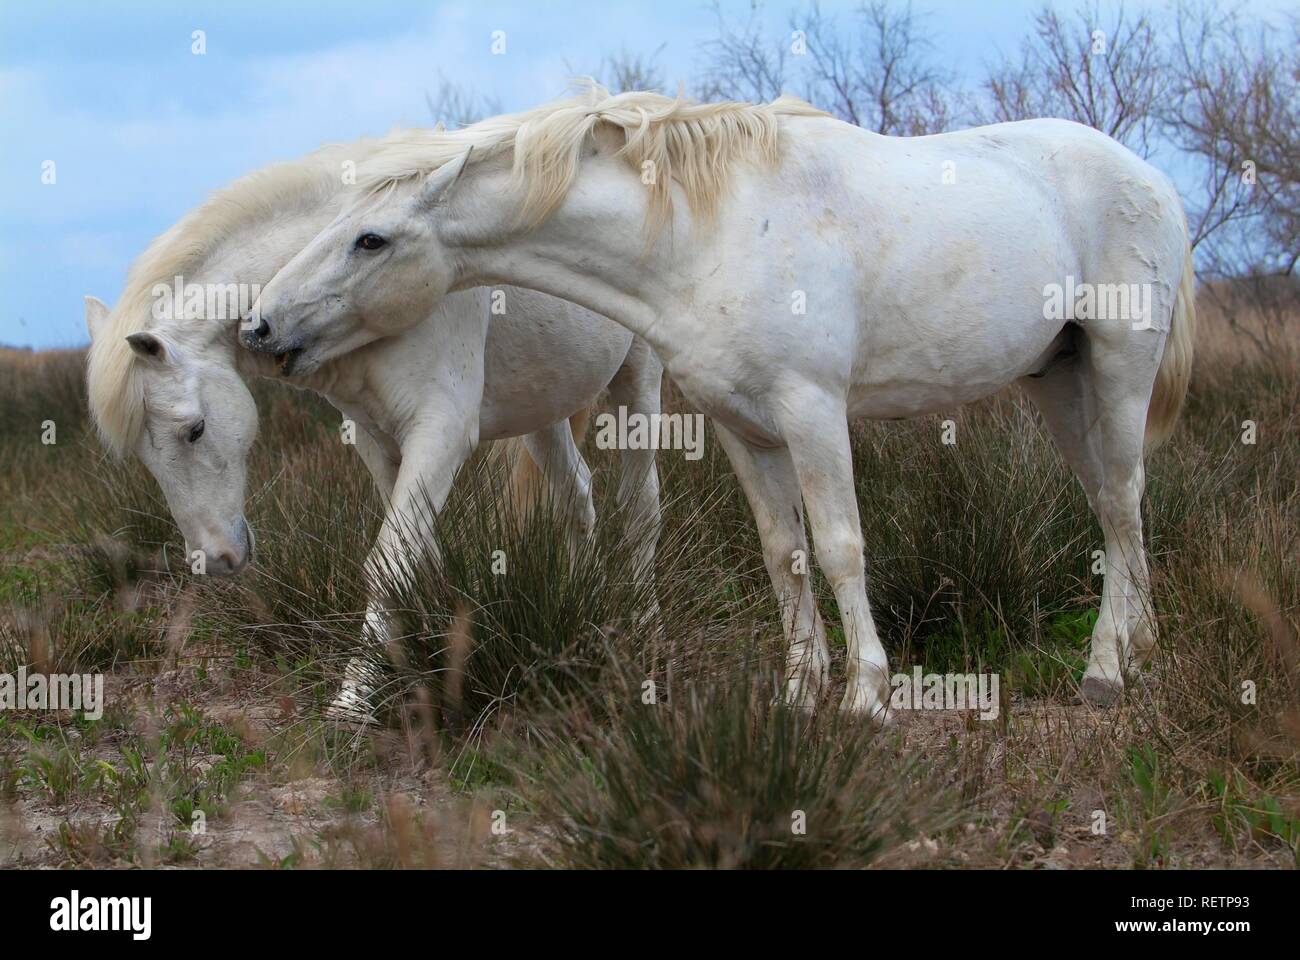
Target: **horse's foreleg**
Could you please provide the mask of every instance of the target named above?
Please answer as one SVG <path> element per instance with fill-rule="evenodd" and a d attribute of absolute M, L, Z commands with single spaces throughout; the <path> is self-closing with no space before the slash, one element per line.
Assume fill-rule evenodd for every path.
<path fill-rule="evenodd" d="M 766 567 L 779 603 L 788 648 L 786 672 L 786 700 L 810 708 L 816 704 L 829 675 L 829 652 L 824 628 L 812 593 L 808 545 L 803 524 L 799 483 L 789 451 L 783 448 L 761 448 L 750 445 L 726 427 L 715 423 L 714 429 L 745 492 L 759 532 Z"/>
<path fill-rule="evenodd" d="M 847 688 L 841 705 L 844 710 L 869 716 L 883 722 L 886 718 L 890 688 L 887 658 L 874 624 L 866 594 L 864 546 L 854 484 L 847 414 L 842 401 L 813 395 L 787 405 L 789 416 L 782 424 L 809 517 L 817 560 L 834 590 L 846 638 Z"/>
<path fill-rule="evenodd" d="M 373 593 L 367 604 L 362 630 L 361 653 L 351 657 L 345 668 L 343 683 L 326 713 L 331 719 L 363 723 L 374 722 L 372 704 L 381 676 L 374 662 L 386 654 L 390 637 L 385 607 L 374 597 Z M 402 462 L 389 456 L 383 444 L 364 428 L 356 433 L 355 448 L 366 466 L 386 507 L 390 510 Z"/>
<path fill-rule="evenodd" d="M 659 482 L 656 464 L 656 451 L 651 447 L 646 449 L 624 449 L 620 451 L 620 478 L 617 493 L 617 503 L 624 516 L 626 527 L 635 544 L 637 577 L 642 581 L 652 577 L 656 548 L 662 526 Z M 615 407 L 626 407 L 629 415 L 641 412 L 650 423 L 661 410 L 662 364 L 646 343 L 639 338 L 634 338 L 625 362 L 609 385 L 610 402 Z"/>
<path fill-rule="evenodd" d="M 362 650 L 348 662 L 342 687 L 327 712 L 331 718 L 362 723 L 374 722 L 373 710 L 381 679 L 380 664 L 394 654 L 391 610 L 397 597 L 412 584 L 419 561 L 426 556 L 436 563 L 440 557 L 433 521 L 445 502 L 456 473 L 474 448 L 478 425 L 445 421 L 427 425 L 404 443 L 401 463 L 381 531 L 365 562 L 364 571 L 369 597 L 362 633 Z"/>

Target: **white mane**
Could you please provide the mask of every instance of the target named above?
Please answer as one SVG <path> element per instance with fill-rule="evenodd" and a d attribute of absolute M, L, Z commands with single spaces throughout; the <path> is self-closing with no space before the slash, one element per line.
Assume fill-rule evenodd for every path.
<path fill-rule="evenodd" d="M 768 104 L 729 102 L 702 104 L 649 92 L 634 92 L 612 95 L 603 87 L 588 80 L 576 97 L 549 103 L 521 113 L 494 117 L 455 131 L 389 139 L 386 148 L 358 167 L 358 187 L 364 192 L 376 192 L 431 171 L 472 149 L 471 163 L 512 149 L 515 183 L 527 192 L 520 220 L 530 226 L 545 218 L 563 199 L 577 174 L 582 148 L 597 127 L 613 130 L 622 137 L 621 155 L 635 171 L 653 170 L 646 232 L 653 237 L 671 215 L 671 185 L 677 182 L 697 218 L 712 218 L 726 188 L 731 166 L 736 159 L 751 158 L 772 164 L 778 160 L 779 117 L 827 115 L 798 98 L 782 97 Z"/>
<path fill-rule="evenodd" d="M 733 102 L 702 104 L 642 91 L 611 96 L 605 88 L 588 82 L 579 95 L 522 112 L 490 118 L 458 130 L 397 130 L 383 138 L 323 147 L 299 161 L 276 164 L 248 175 L 219 191 L 157 238 L 132 266 L 125 291 L 90 348 L 88 360 L 88 402 L 103 442 L 119 455 L 132 447 L 143 425 L 143 389 L 135 356 L 124 337 L 152 327 L 152 289 L 198 268 L 237 229 L 273 216 L 288 206 L 322 203 L 344 187 L 343 163 L 356 163 L 355 188 L 362 197 L 426 173 L 472 150 L 472 162 L 513 148 L 515 177 L 526 190 L 523 221 L 540 222 L 564 197 L 575 178 L 583 144 L 599 125 L 623 135 L 622 157 L 637 171 L 649 162 L 655 172 L 646 229 L 652 236 L 671 215 L 671 183 L 680 185 L 694 214 L 711 218 L 725 189 L 732 163 L 743 156 L 776 163 L 779 117 L 825 115 L 803 101 L 786 96 L 764 106 Z"/>
<path fill-rule="evenodd" d="M 293 205 L 307 206 L 325 201 L 343 187 L 343 163 L 349 160 L 359 163 L 372 153 L 383 149 L 389 139 L 405 143 L 418 135 L 398 130 L 390 138 L 323 147 L 302 159 L 269 166 L 245 176 L 217 192 L 154 240 L 131 267 L 125 290 L 89 349 L 87 380 L 89 406 L 102 440 L 117 456 L 132 448 L 143 426 L 143 389 L 136 357 L 124 338 L 133 333 L 153 329 L 152 292 L 156 284 L 170 284 L 175 276 L 188 276 L 210 258 L 225 240 L 242 227 L 265 220 Z"/>

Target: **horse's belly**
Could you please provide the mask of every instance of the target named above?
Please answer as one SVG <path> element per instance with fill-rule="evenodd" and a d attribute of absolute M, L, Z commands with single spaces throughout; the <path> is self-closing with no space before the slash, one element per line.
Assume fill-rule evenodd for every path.
<path fill-rule="evenodd" d="M 850 396 L 850 416 L 855 419 L 900 419 L 918 417 L 946 411 L 991 395 L 1011 381 L 970 383 L 957 385 L 902 381 L 894 383 L 857 387 Z"/>
<path fill-rule="evenodd" d="M 1059 331 L 1059 324 L 1044 323 L 1021 329 L 1010 343 L 1005 336 L 990 338 L 988 342 L 942 342 L 914 336 L 897 343 L 885 341 L 869 346 L 855 366 L 848 407 L 853 418 L 886 419 L 910 418 L 948 411 L 997 392 L 1015 380 L 1034 371 Z"/>

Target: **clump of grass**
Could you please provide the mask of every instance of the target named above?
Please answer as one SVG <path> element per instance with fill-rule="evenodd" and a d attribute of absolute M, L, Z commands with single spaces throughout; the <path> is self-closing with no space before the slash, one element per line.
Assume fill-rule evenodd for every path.
<path fill-rule="evenodd" d="M 1285 767 L 1300 776 L 1300 579 L 1297 575 L 1296 543 L 1300 541 L 1300 446 L 1287 439 L 1300 435 L 1300 380 L 1283 389 L 1297 404 L 1284 412 L 1277 409 L 1277 391 L 1244 371 L 1225 371 L 1217 375 L 1203 374 L 1182 426 L 1187 437 L 1160 458 L 1153 508 L 1165 542 L 1174 547 L 1156 558 L 1155 601 L 1161 624 L 1160 648 L 1152 677 L 1159 682 L 1147 713 L 1150 726 L 1177 741 L 1189 769 L 1206 759 L 1246 764 L 1267 777 Z M 1256 444 L 1242 444 L 1239 420 L 1258 417 L 1262 435 Z"/>
<path fill-rule="evenodd" d="M 250 570 L 235 579 L 187 578 L 195 587 L 195 622 L 211 626 L 224 650 L 247 650 L 259 663 L 272 665 L 276 677 L 290 677 L 300 697 L 322 709 L 338 686 L 344 665 L 360 646 L 366 594 L 362 565 L 382 516 L 382 507 L 357 456 L 346 444 L 323 437 L 323 427 L 310 426 L 306 441 L 301 424 L 285 431 L 298 439 L 300 445 L 291 452 L 275 449 L 273 457 L 252 460 L 245 514 L 257 537 L 255 562 Z M 269 429 L 279 433 L 279 421 Z"/>
<path fill-rule="evenodd" d="M 40 606 L 11 605 L 0 608 L 0 672 L 12 673 L 21 666 L 45 672 L 63 673 L 108 670 L 125 663 L 152 655 L 156 650 L 159 629 L 152 610 L 122 610 L 112 597 L 104 595 L 88 597 L 74 595 L 63 603 L 48 599 Z"/>
<path fill-rule="evenodd" d="M 166 807 L 178 826 L 188 829 L 200 813 L 205 818 L 219 816 L 236 787 L 246 774 L 266 765 L 266 752 L 259 748 L 250 749 L 241 738 L 220 724 L 206 718 L 190 705 L 180 704 L 169 709 L 164 716 L 166 723 L 160 741 L 156 772 L 165 786 Z"/>
<path fill-rule="evenodd" d="M 550 825 L 536 856 L 543 864 L 573 868 L 798 868 L 865 867 L 905 843 L 941 830 L 954 822 L 956 794 L 936 763 L 927 765 L 915 752 L 900 754 L 872 723 L 829 711 L 811 716 L 780 699 L 780 675 L 751 664 L 727 677 L 675 686 L 671 696 L 648 701 L 640 673 L 623 666 L 612 672 L 587 701 L 568 701 L 533 765 L 521 767 L 521 797 Z M 587 702 L 604 702 L 599 720 L 592 720 Z"/>
<path fill-rule="evenodd" d="M 1276 797 L 1261 793 L 1239 772 L 1211 771 L 1202 787 L 1201 796 L 1212 808 L 1211 823 L 1225 845 L 1237 851 L 1250 842 L 1278 844 L 1288 849 L 1300 867 L 1300 813 L 1286 809 Z"/>
<path fill-rule="evenodd" d="M 45 525 L 56 531 L 73 547 L 71 578 L 85 591 L 115 591 L 129 585 L 128 581 L 165 571 L 170 564 L 184 569 L 183 542 L 159 488 L 147 470 L 134 458 L 115 460 L 88 443 L 82 448 L 81 475 L 65 484 L 48 500 L 43 510 Z"/>
<path fill-rule="evenodd" d="M 559 693 L 588 684 L 606 668 L 606 641 L 612 636 L 650 672 L 664 652 L 657 639 L 668 633 L 678 637 L 699 635 L 700 592 L 677 592 L 659 609 L 657 581 L 636 576 L 634 541 L 646 533 L 625 530 L 617 514 L 604 516 L 593 537 L 578 545 L 572 557 L 564 533 L 563 506 L 545 497 L 522 519 L 501 494 L 505 486 L 496 466 L 483 460 L 439 518 L 436 527 L 442 554 L 439 564 L 423 564 L 412 583 L 394 591 L 399 620 L 407 623 L 405 648 L 414 681 L 429 686 L 437 703 L 452 709 L 473 726 L 502 706 L 536 704 L 536 692 Z M 667 539 L 660 547 L 669 561 L 682 544 Z"/>
<path fill-rule="evenodd" d="M 423 869 L 444 868 L 450 865 L 444 826 L 439 817 L 427 810 L 416 809 L 401 795 L 394 794 L 384 799 L 378 824 L 365 824 L 352 820 L 326 828 L 312 845 L 319 855 L 320 863 L 327 868 L 352 867 L 367 869 Z M 303 858 L 295 855 L 289 865 L 294 865 Z"/>
<path fill-rule="evenodd" d="M 1100 535 L 1081 489 L 1037 423 L 1034 408 L 1020 396 L 1006 396 L 954 413 L 950 435 L 936 418 L 900 423 L 858 425 L 856 432 L 855 471 L 867 551 L 873 608 L 879 627 L 905 661 L 921 654 L 934 669 L 989 670 L 1006 666 L 1019 651 L 1044 650 L 1060 654 L 1046 624 L 1063 613 L 1087 608 L 1091 600 L 1088 569 L 1091 550 L 1100 545 Z"/>
<path fill-rule="evenodd" d="M 107 822 L 96 818 L 78 821 L 66 820 L 59 823 L 56 834 L 46 839 L 46 845 L 65 865 L 78 868 L 127 864 L 134 860 L 137 848 L 137 825 L 130 821 L 120 820 Z"/>
<path fill-rule="evenodd" d="M 65 804 L 78 797 L 95 791 L 100 783 L 103 770 L 82 754 L 79 744 L 69 741 L 60 735 L 49 736 L 51 729 L 58 733 L 58 729 L 47 726 L 32 728 L 18 723 L 15 730 L 28 741 L 29 747 L 25 760 L 18 765 L 18 783 L 46 797 L 54 804 Z"/>

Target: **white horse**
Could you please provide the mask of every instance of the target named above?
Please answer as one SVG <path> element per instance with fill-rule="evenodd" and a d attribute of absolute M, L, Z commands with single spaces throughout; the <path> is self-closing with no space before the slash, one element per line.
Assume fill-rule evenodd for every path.
<path fill-rule="evenodd" d="M 1171 432 L 1190 374 L 1194 287 L 1185 220 L 1176 190 L 1164 176 L 1108 137 L 1078 124 L 1052 120 L 1011 123 L 922 138 L 888 138 L 839 122 L 790 97 L 766 105 L 694 104 L 643 92 L 612 96 L 594 84 L 577 97 L 398 147 L 360 175 L 374 191 L 313 239 L 263 290 L 245 344 L 287 356 L 303 371 L 420 321 L 450 291 L 484 283 L 509 282 L 573 300 L 621 323 L 650 343 L 686 396 L 710 417 L 752 504 L 789 641 L 787 696 L 804 703 L 820 693 L 829 672 L 825 637 L 802 565 L 805 507 L 820 564 L 835 592 L 848 646 L 845 708 L 878 716 L 886 711 L 889 669 L 867 602 L 863 543 L 852 472 L 848 424 L 851 418 L 903 418 L 944 411 L 1021 382 L 1082 484 L 1105 533 L 1107 571 L 1082 692 L 1108 703 L 1156 641 L 1140 513 L 1144 448 Z"/>
<path fill-rule="evenodd" d="M 261 286 L 337 213 L 349 198 L 342 171 L 387 144 L 382 140 L 325 148 L 298 162 L 275 166 L 236 181 L 166 231 L 136 263 L 115 311 L 88 296 L 90 406 L 102 436 L 114 452 L 134 451 L 157 479 L 190 550 L 203 551 L 207 574 L 237 574 L 252 558 L 253 535 L 243 515 L 247 457 L 257 431 L 257 411 L 244 378 L 284 374 L 284 365 L 237 348 L 238 325 L 255 298 L 249 295 L 240 314 L 238 284 Z M 648 416 L 658 413 L 662 368 L 652 351 L 620 326 L 572 304 L 528 289 L 468 290 L 443 300 L 420 323 L 292 380 L 324 396 L 351 421 L 355 445 L 387 505 L 384 524 L 365 565 L 370 592 L 362 640 L 376 648 L 390 641 L 383 586 L 409 569 L 411 542 L 437 556 L 429 507 L 440 511 L 457 470 L 480 442 L 519 436 L 559 504 L 570 506 L 570 538 L 586 537 L 595 521 L 590 472 L 575 444 L 568 417 L 580 415 L 608 387 L 611 402 Z M 637 535 L 637 574 L 650 576 L 659 524 L 658 483 L 653 449 L 622 450 L 618 499 Z M 369 720 L 374 674 L 356 657 L 331 712 L 347 719 Z"/>

